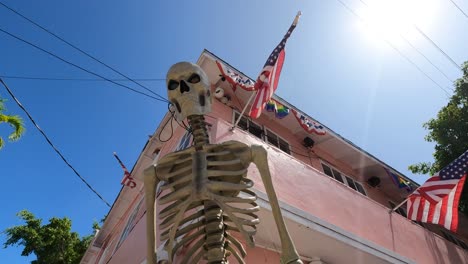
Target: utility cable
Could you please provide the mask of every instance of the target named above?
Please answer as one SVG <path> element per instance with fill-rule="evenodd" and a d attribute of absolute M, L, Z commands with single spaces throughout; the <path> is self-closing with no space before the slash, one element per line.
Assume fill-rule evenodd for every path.
<path fill-rule="evenodd" d="M 33 124 L 38 130 L 40 132 L 47 142 L 54 150 L 66 164 L 70 169 L 72 169 L 76 176 L 80 177 L 79 178 L 87 187 L 89 189 L 95 194 L 99 197 L 99 199 L 103 202 L 110 208 L 111 206 L 87 181 L 77 172 L 77 171 L 67 160 L 51 141 L 45 133 L 38 125 L 35 121 L 30 114 L 20 102 L 9 88 L 5 82 L 0 78 L 0 81 L 7 91 L 17 104 L 26 114 L 30 120 Z"/>
<path fill-rule="evenodd" d="M 450 96 L 449 92 L 439 84 L 426 73 L 415 63 L 408 57 L 402 53 L 399 49 L 390 42 L 387 39 L 383 38 L 384 41 L 398 53 L 410 63 L 419 71 L 436 85 L 442 90 L 443 90 L 448 97 Z M 340 0 L 335 0 L 338 2 L 361 21 L 365 24 L 367 24 L 367 22 L 359 15 L 352 9 L 342 1 Z"/>
<path fill-rule="evenodd" d="M 463 71 L 462 70 L 461 66 L 456 63 L 455 60 L 450 57 L 447 53 L 428 36 L 419 28 L 416 24 L 412 23 L 412 26 L 428 41 L 440 52 L 457 68 L 461 71 Z M 362 0 L 359 0 L 360 2 L 369 8 L 371 7 L 367 4 L 367 3 Z"/>
<path fill-rule="evenodd" d="M 456 4 L 453 0 L 449 0 L 451 3 L 452 1 L 452 4 L 465 16 L 468 20 L 468 15 Z"/>
<path fill-rule="evenodd" d="M 428 62 L 438 71 L 449 81 L 453 83 L 454 81 L 449 77 L 437 66 L 423 53 L 410 42 L 402 33 L 398 32 L 399 36 L 412 48 Z M 360 2 L 370 9 L 370 6 L 365 2 L 361 0 L 360 1 Z"/>
<path fill-rule="evenodd" d="M 134 83 L 144 89 L 152 93 L 164 101 L 167 101 L 164 97 L 160 95 L 139 83 L 135 80 L 130 78 L 114 68 L 105 63 L 93 56 L 81 49 L 71 43 L 67 41 L 63 38 L 54 33 L 37 23 L 30 19 L 24 15 L 13 9 L 2 2 L 0 2 L 0 6 L 1 5 L 17 15 L 21 17 L 39 28 L 53 36 L 64 43 L 78 51 L 88 57 L 102 65 L 116 73 L 128 80 Z"/>
<path fill-rule="evenodd" d="M 13 34 L 1 28 L 0 27 L 0 32 L 2 32 L 8 35 L 13 38 L 14 38 L 35 48 L 51 56 L 56 58 L 63 62 L 81 70 L 95 76 L 112 83 L 116 85 L 132 91 L 139 94 L 143 95 L 156 100 L 164 102 L 169 102 L 166 98 L 161 99 L 147 94 L 120 83 L 118 83 L 101 75 L 86 69 L 78 65 L 66 60 L 63 58 L 32 43 Z"/>
<path fill-rule="evenodd" d="M 54 81 L 108 81 L 101 78 L 69 78 L 71 77 L 65 78 L 41 77 L 33 76 L 27 76 L 7 75 L 0 75 L 0 78 L 9 79 L 31 80 L 35 80 Z M 140 78 L 138 79 L 134 79 L 132 80 L 143 81 L 165 81 L 165 79 L 163 78 Z M 126 79 L 111 79 L 109 80 L 116 81 L 129 81 Z"/>

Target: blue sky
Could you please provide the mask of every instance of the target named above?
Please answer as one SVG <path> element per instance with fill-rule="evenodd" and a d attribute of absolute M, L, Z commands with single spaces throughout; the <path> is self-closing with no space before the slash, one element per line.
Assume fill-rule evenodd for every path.
<path fill-rule="evenodd" d="M 424 141 L 425 131 L 421 125 L 434 116 L 447 101 L 445 93 L 382 40 L 374 35 L 337 1 L 215 1 L 23 1 L 1 0 L 3 2 L 132 78 L 164 78 L 167 70 L 173 63 L 184 60 L 195 62 L 205 47 L 251 77 L 256 77 L 269 54 L 288 28 L 298 10 L 304 12 L 299 25 L 288 42 L 286 59 L 277 93 L 286 100 L 401 172 L 421 183 L 426 177 L 413 175 L 406 170 L 408 164 L 432 160 L 433 145 Z M 12 90 L 55 144 L 82 175 L 112 204 L 119 191 L 122 171 L 112 155 L 115 150 L 130 170 L 149 136 L 153 132 L 167 108 L 165 104 L 128 91 L 112 84 L 100 81 L 52 81 L 4 79 Z M 27 131 L 22 141 L 7 145 L 0 152 L 0 175 L 2 180 L 0 230 L 20 223 L 14 214 L 26 208 L 45 221 L 54 216 L 71 217 L 74 230 L 83 235 L 91 233 L 92 220 L 100 220 L 110 209 L 90 192 L 54 152 L 1 86 L 0 96 L 7 99 L 8 112 L 25 116 Z M 0 75 L 63 78 L 96 78 L 0 33 Z M 415 18 L 427 11 L 431 15 L 417 22 L 419 27 L 459 64 L 468 59 L 467 43 L 468 21 L 448 0 L 433 0 L 430 6 L 421 5 Z M 81 66 L 110 78 L 120 77 L 73 50 L 0 6 L 0 28 L 16 34 Z M 411 28 L 404 35 L 453 80 L 462 74 L 428 42 Z M 391 38 L 392 42 L 434 80 L 447 90 L 452 84 L 409 46 L 396 38 Z M 21 248 L 0 249 L 0 262 L 5 263 L 26 263 L 34 257 L 20 257 Z M 166 98 L 164 81 L 151 81 L 143 83 Z M 341 0 L 359 13 L 366 7 L 359 0 Z M 9 131 L 7 126 L 1 125 L 0 134 L 5 137 Z M 466 13 L 468 3 L 457 0 Z M 399 16 L 392 14 L 395 22 Z"/>

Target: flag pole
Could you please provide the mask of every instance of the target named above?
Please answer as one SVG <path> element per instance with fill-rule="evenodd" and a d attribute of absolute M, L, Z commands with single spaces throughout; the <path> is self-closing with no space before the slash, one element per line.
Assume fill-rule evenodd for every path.
<path fill-rule="evenodd" d="M 408 201 L 409 197 L 408 195 L 408 197 L 395 207 L 390 210 L 389 213 L 390 214 L 391 214 L 397 210 L 399 208 L 405 203 Z"/>
<path fill-rule="evenodd" d="M 252 94 L 248 100 L 238 119 L 236 121 L 233 126 L 230 130 L 231 132 L 234 131 L 235 127 L 237 126 L 246 110 L 249 105 L 249 104 L 254 96 L 258 93 L 258 89 L 255 93 L 252 93 Z"/>
<path fill-rule="evenodd" d="M 399 204 L 393 208 L 389 211 L 389 214 L 391 214 L 399 208 L 406 202 L 407 202 L 409 198 L 411 195 L 412 194 L 417 191 L 420 187 L 417 188 L 417 189 L 412 192 L 412 193 L 408 195 L 406 199 L 404 200 Z"/>

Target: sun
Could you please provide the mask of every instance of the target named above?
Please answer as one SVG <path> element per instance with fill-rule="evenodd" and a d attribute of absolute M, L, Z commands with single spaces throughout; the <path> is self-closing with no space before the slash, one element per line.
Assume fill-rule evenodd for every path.
<path fill-rule="evenodd" d="M 377 37 L 391 42 L 395 44 L 403 42 L 401 35 L 408 39 L 414 38 L 417 33 L 414 26 L 424 29 L 429 29 L 436 20 L 438 5 L 438 1 L 434 0 L 360 0 L 362 7 L 358 12 L 359 16 L 363 19 L 360 23 L 363 29 L 373 38 Z"/>

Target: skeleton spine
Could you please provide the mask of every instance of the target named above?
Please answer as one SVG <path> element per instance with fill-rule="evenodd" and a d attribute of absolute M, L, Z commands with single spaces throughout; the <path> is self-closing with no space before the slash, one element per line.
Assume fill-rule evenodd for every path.
<path fill-rule="evenodd" d="M 193 140 L 195 148 L 198 151 L 202 150 L 204 145 L 210 144 L 209 143 L 209 138 L 207 130 L 207 126 L 203 115 L 192 115 L 188 117 L 188 121 L 191 127 L 193 136 Z"/>
<path fill-rule="evenodd" d="M 225 225 L 223 219 L 223 210 L 218 206 L 216 202 L 210 201 L 204 201 L 205 233 L 205 238 L 204 249 L 206 253 L 205 257 L 208 264 L 227 264 L 226 253 Z M 209 144 L 209 138 L 207 130 L 207 126 L 203 115 L 193 115 L 188 117 L 188 121 L 192 129 L 194 146 L 197 151 L 203 151 L 203 146 Z"/>

